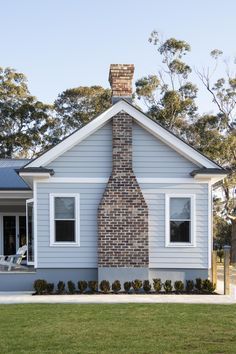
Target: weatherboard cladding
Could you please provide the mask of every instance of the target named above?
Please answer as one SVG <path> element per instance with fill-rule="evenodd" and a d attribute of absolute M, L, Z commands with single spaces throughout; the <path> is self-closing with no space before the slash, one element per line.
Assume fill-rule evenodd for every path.
<path fill-rule="evenodd" d="M 105 183 L 92 184 L 66 183 L 37 183 L 38 207 L 38 268 L 52 267 L 59 268 L 82 267 L 93 268 L 98 266 L 97 249 L 98 236 L 97 221 L 97 209 L 106 187 Z M 161 267 L 176 268 L 207 267 L 207 243 L 208 237 L 207 220 L 208 216 L 207 207 L 208 192 L 205 184 L 142 184 L 140 186 L 149 209 L 149 261 L 152 268 Z M 110 177 L 112 170 L 112 123 L 109 122 L 104 126 L 46 166 L 53 169 L 56 177 Z M 165 144 L 137 124 L 133 122 L 133 169 L 137 177 L 187 177 L 191 180 L 190 172 L 198 167 Z M 164 200 L 165 194 L 171 191 L 181 193 L 196 193 L 196 211 L 197 215 L 196 234 L 196 247 L 176 249 L 164 247 L 165 238 L 164 229 Z M 81 247 L 49 247 L 49 241 L 49 193 L 76 193 L 80 193 L 80 233 Z"/>
<path fill-rule="evenodd" d="M 92 183 L 88 184 L 76 183 L 43 183 L 37 182 L 37 247 L 38 259 L 38 268 L 97 268 L 97 241 L 98 237 L 97 226 L 97 209 L 107 184 L 101 184 Z M 80 246 L 64 247 L 65 246 L 51 247 L 49 243 L 50 227 L 50 217 L 49 194 L 52 193 L 80 193 L 80 223 L 79 227 L 80 231 Z"/>
<path fill-rule="evenodd" d="M 80 143 L 76 145 L 50 163 L 46 167 L 55 171 L 55 177 L 110 177 L 112 169 L 112 123 L 109 122 Z M 134 172 L 137 177 L 164 177 L 191 178 L 189 174 L 193 170 L 200 167 L 191 162 L 140 126 L 133 121 L 133 147 L 132 151 L 133 157 L 133 168 Z"/>
<path fill-rule="evenodd" d="M 160 269 L 171 268 L 208 268 L 208 237 L 209 233 L 208 224 L 208 219 L 209 215 L 208 210 L 208 185 L 204 183 L 182 184 L 172 182 L 174 183 L 149 184 L 141 183 L 140 185 L 143 194 L 148 206 L 149 212 L 149 268 L 156 268 Z M 165 247 L 165 194 L 196 194 L 195 217 L 195 233 L 196 247 Z"/>

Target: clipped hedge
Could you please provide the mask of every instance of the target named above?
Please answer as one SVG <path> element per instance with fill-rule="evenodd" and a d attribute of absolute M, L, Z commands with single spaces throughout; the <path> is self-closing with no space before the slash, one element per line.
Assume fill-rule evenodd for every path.
<path fill-rule="evenodd" d="M 162 293 L 171 294 L 173 290 L 172 280 L 166 280 L 163 284 L 160 278 L 156 279 L 153 279 L 153 288 L 149 280 L 142 281 L 138 279 L 124 282 L 123 287 L 125 293 L 138 293 L 142 292 L 149 293 Z M 174 281 L 174 289 L 177 294 L 185 293 L 190 294 L 212 294 L 215 292 L 216 286 L 208 279 L 195 278 L 195 282 L 192 280 L 186 280 L 186 285 L 180 280 Z M 54 283 L 49 283 L 43 279 L 36 279 L 33 285 L 36 295 L 52 294 L 54 293 L 59 294 L 63 294 L 67 293 L 72 294 L 77 294 L 75 283 L 70 280 L 67 283 L 67 292 L 66 289 L 65 282 L 59 280 L 55 293 L 54 290 Z M 99 287 L 101 293 L 107 294 L 111 292 L 111 291 L 116 294 L 121 291 L 122 285 L 119 280 L 115 280 L 110 287 L 110 282 L 104 279 L 100 282 Z M 90 281 L 80 280 L 78 283 L 79 294 L 88 293 L 94 293 L 98 292 L 98 281 Z"/>

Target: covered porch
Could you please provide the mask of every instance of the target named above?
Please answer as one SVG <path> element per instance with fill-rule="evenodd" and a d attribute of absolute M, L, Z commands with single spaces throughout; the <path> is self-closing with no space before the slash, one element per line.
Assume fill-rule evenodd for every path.
<path fill-rule="evenodd" d="M 33 204 L 32 193 L 31 191 L 17 192 L 9 192 L 0 191 L 0 253 L 1 257 L 0 266 L 0 273 L 12 271 L 17 272 L 26 272 L 34 270 L 34 247 L 33 224 Z M 24 255 L 18 266 L 14 266 L 10 269 L 4 262 L 10 259 L 10 256 L 16 255 L 20 247 L 25 245 L 27 245 L 27 250 Z"/>

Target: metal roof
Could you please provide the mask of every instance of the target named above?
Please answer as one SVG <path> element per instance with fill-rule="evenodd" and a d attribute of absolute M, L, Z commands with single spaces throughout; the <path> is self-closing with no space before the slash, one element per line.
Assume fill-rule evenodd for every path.
<path fill-rule="evenodd" d="M 30 188 L 25 182 L 18 174 L 16 170 L 20 169 L 22 167 L 30 161 L 29 159 L 0 159 L 0 190 L 30 190 Z"/>

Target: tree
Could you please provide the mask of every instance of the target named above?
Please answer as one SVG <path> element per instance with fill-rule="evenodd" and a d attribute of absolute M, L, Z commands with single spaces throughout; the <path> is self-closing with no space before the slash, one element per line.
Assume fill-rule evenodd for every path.
<path fill-rule="evenodd" d="M 218 114 L 214 117 L 206 119 L 208 125 L 208 129 L 205 129 L 207 135 L 209 133 L 214 142 L 214 146 L 212 143 L 211 138 L 204 147 L 203 135 L 200 140 L 200 144 L 202 151 L 209 155 L 230 171 L 229 175 L 219 187 L 223 193 L 223 197 L 221 201 L 221 205 L 220 214 L 231 223 L 231 246 L 232 244 L 231 259 L 232 263 L 236 263 L 236 186 L 236 102 L 236 72 L 229 67 L 229 63 L 224 60 L 224 64 L 226 64 L 225 76 L 214 79 L 220 59 L 224 53 L 220 50 L 216 49 L 210 52 L 211 57 L 215 60 L 215 64 L 212 70 L 208 68 L 201 72 L 197 71 L 198 75 L 207 91 L 212 98 L 212 101 L 216 106 L 218 110 Z M 203 128 L 201 120 L 199 120 L 196 126 Z M 210 142 L 212 147 L 210 149 Z"/>
<path fill-rule="evenodd" d="M 157 75 L 150 75 L 137 80 L 136 85 L 136 94 L 144 103 L 147 107 L 147 114 L 158 121 L 164 126 L 181 136 L 186 136 L 186 131 L 190 120 L 195 116 L 197 109 L 195 102 L 197 91 L 197 87 L 188 80 L 189 75 L 192 71 L 189 65 L 185 63 L 182 59 L 191 49 L 187 42 L 173 38 L 170 38 L 164 41 L 160 39 L 158 32 L 153 31 L 148 41 L 156 46 L 162 64 L 159 69 Z"/>
<path fill-rule="evenodd" d="M 236 197 L 235 193 L 236 177 L 236 74 L 232 69 L 228 62 L 224 61 L 226 65 L 225 75 L 215 78 L 219 62 L 224 52 L 216 49 L 210 53 L 212 58 L 215 62 L 211 69 L 209 68 L 199 71 L 195 71 L 202 82 L 204 87 L 211 96 L 213 102 L 216 106 L 217 110 L 217 114 L 199 114 L 195 100 L 198 89 L 193 83 L 189 81 L 189 77 L 192 72 L 191 67 L 183 61 L 183 56 L 189 53 L 191 49 L 189 44 L 184 41 L 171 38 L 164 41 L 160 38 L 158 32 L 152 31 L 149 42 L 157 46 L 158 58 L 162 60 L 156 75 L 150 75 L 139 79 L 136 83 L 136 94 L 146 105 L 148 114 L 202 152 L 226 168 L 230 170 L 230 174 L 220 186 L 223 197 L 221 201 L 221 207 L 218 215 L 226 221 L 227 226 L 230 220 L 232 235 L 232 261 L 236 264 Z"/>
<path fill-rule="evenodd" d="M 18 156 L 25 157 L 31 157 L 32 154 L 38 151 L 45 146 L 45 142 L 49 139 L 50 141 L 50 129 L 54 126 L 54 121 L 51 115 L 51 106 L 42 103 L 29 93 L 26 77 L 21 73 L 17 72 L 11 68 L 0 68 L 0 158 L 10 158 Z"/>
<path fill-rule="evenodd" d="M 54 104 L 55 108 L 56 115 L 58 128 L 60 132 L 58 135 L 62 137 L 67 135 L 73 131 L 79 128 L 104 111 L 111 106 L 111 90 L 102 88 L 101 86 L 97 86 L 85 87 L 81 86 L 79 87 L 66 90 L 60 94 Z"/>

